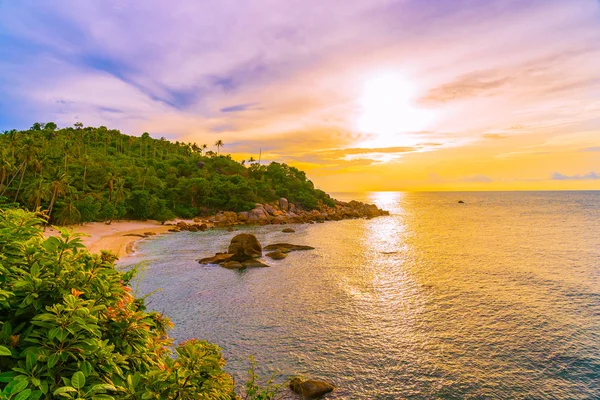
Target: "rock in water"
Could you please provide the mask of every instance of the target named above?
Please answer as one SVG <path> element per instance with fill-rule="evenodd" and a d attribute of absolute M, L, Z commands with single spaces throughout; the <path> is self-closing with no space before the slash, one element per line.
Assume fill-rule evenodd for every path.
<path fill-rule="evenodd" d="M 465 204 L 465 202 L 461 200 L 459 200 L 458 203 L 461 204 Z"/>
<path fill-rule="evenodd" d="M 314 247 L 303 245 L 295 245 L 287 243 L 276 243 L 274 244 L 266 245 L 264 249 L 268 251 L 277 251 L 285 253 L 292 251 L 306 250 L 310 250 L 314 249 Z"/>
<path fill-rule="evenodd" d="M 233 255 L 232 260 L 241 262 L 261 257 L 262 255 L 262 246 L 256 237 L 252 234 L 242 233 L 233 237 L 228 248 L 228 253 Z"/>
<path fill-rule="evenodd" d="M 221 266 L 228 269 L 237 269 L 246 268 L 240 262 L 236 261 L 228 261 L 221 264 L 219 265 Z"/>
<path fill-rule="evenodd" d="M 215 256 L 211 257 L 203 258 L 197 261 L 201 264 L 220 264 L 231 260 L 233 256 L 232 254 L 221 253 L 217 253 Z"/>
<path fill-rule="evenodd" d="M 273 251 L 275 252 L 270 252 L 265 255 L 275 260 L 279 260 L 283 259 L 287 257 L 287 254 L 284 253 L 279 251 Z"/>
<path fill-rule="evenodd" d="M 294 392 L 301 395 L 303 399 L 315 399 L 333 391 L 335 386 L 323 381 L 313 380 L 303 380 L 299 378 L 295 378 L 290 381 L 290 389 Z"/>
<path fill-rule="evenodd" d="M 268 267 L 270 266 L 264 263 L 259 260 L 253 259 L 245 261 L 244 261 L 241 263 L 243 267 L 255 268 L 258 267 Z"/>
<path fill-rule="evenodd" d="M 286 228 L 281 231 L 284 233 L 294 233 L 295 231 L 294 229 L 290 228 Z"/>

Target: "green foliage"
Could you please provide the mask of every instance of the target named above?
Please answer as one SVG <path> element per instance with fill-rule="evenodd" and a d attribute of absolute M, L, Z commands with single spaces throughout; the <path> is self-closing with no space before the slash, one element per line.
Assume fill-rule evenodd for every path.
<path fill-rule="evenodd" d="M 176 359 L 170 356 L 172 343 L 166 332 L 171 325 L 168 319 L 157 313 L 146 311 L 143 299 L 134 298 L 128 285 L 136 271 L 121 273 L 114 268 L 115 257 L 108 253 L 93 256 L 84 248 L 78 236 L 65 229 L 60 229 L 60 237 L 43 238 L 41 227 L 44 219 L 23 210 L 0 210 L 0 399 L 27 400 L 59 398 L 80 399 L 236 399 L 233 378 L 222 370 L 225 363 L 217 346 L 204 341 L 191 340 L 175 347 Z M 276 388 L 271 385 L 265 389 L 259 388 L 252 378 L 252 394 L 248 399 L 271 399 Z"/>
<path fill-rule="evenodd" d="M 191 143 L 170 142 L 164 139 L 154 139 L 145 131 L 141 137 L 129 136 L 105 127 L 85 127 L 79 122 L 72 128 L 59 129 L 53 122 L 33 124 L 26 132 L 13 130 L 0 135 L 0 208 L 9 208 L 15 204 L 33 211 L 40 207 L 47 210 L 51 222 L 64 224 L 125 218 L 166 220 L 176 216 L 188 218 L 198 215 L 222 210 L 243 211 L 253 208 L 255 203 L 273 202 L 283 197 L 305 209 L 317 208 L 321 202 L 332 206 L 332 200 L 323 192 L 316 189 L 305 173 L 287 165 L 274 162 L 267 166 L 251 162 L 247 164 L 237 162 L 228 155 L 219 154 L 224 145 L 220 139 L 215 144 L 217 152 L 206 150 L 208 146 Z"/>

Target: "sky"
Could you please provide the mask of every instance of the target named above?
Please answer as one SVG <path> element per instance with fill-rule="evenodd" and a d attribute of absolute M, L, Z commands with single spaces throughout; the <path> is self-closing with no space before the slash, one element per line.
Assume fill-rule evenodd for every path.
<path fill-rule="evenodd" d="M 105 126 L 138 136 L 147 131 L 153 137 L 214 146 L 217 139 L 236 160 L 262 157 L 262 162 L 279 161 L 304 169 L 317 186 L 329 192 L 379 190 L 525 190 L 600 189 L 600 2 L 596 0 L 201 0 L 90 1 L 0 0 L 0 130 L 25 129 L 35 122 L 53 121 L 61 127 L 80 122 L 87 126 Z"/>

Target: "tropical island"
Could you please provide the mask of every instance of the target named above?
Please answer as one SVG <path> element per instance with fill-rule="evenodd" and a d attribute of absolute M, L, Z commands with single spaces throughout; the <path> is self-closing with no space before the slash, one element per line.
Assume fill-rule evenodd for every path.
<path fill-rule="evenodd" d="M 353 218 L 369 218 L 389 214 L 373 205 L 352 201 L 347 203 L 336 200 L 314 186 L 305 173 L 291 166 L 274 162 L 264 166 L 252 159 L 240 162 L 220 153 L 223 142 L 218 140 L 216 153 L 194 143 L 172 143 L 163 138 L 156 140 L 145 133 L 139 138 L 102 127 L 84 127 L 80 124 L 59 130 L 54 123 L 36 123 L 27 131 L 9 131 L 0 136 L 0 315 L 0 394 L 6 398 L 28 399 L 71 398 L 113 399 L 121 398 L 200 399 L 274 399 L 281 395 L 282 387 L 268 380 L 262 387 L 252 367 L 241 390 L 223 369 L 225 363 L 217 346 L 204 341 L 190 340 L 175 346 L 175 359 L 170 356 L 173 341 L 168 336 L 169 320 L 159 313 L 147 311 L 143 299 L 133 297 L 129 286 L 136 269 L 125 272 L 115 269 L 116 254 L 97 247 L 94 255 L 87 249 L 79 234 L 59 226 L 90 223 L 92 230 L 125 218 L 160 226 L 159 232 L 200 231 L 213 228 L 233 230 L 236 225 L 306 223 Z M 317 397 L 332 390 L 333 386 L 325 382 L 293 378 L 289 384 L 290 389 L 305 398 Z M 270 258 L 285 258 L 286 252 L 312 247 L 277 244 Z M 117 229 L 115 235 L 137 239 L 158 233 L 152 229 L 144 234 L 126 233 Z M 240 261 L 234 254 L 247 251 L 245 244 L 225 258 Z"/>

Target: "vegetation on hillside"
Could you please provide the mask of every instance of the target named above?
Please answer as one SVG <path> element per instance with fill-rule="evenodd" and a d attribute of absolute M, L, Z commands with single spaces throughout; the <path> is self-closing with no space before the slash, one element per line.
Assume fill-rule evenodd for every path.
<path fill-rule="evenodd" d="M 85 127 L 80 123 L 61 129 L 51 122 L 46 124 L 36 123 L 27 131 L 7 131 L 0 135 L 0 208 L 19 206 L 33 211 L 40 207 L 48 211 L 52 223 L 65 224 L 126 218 L 167 220 L 176 217 L 189 218 L 219 210 L 244 211 L 253 208 L 256 202 L 265 203 L 284 197 L 306 210 L 317 208 L 320 201 L 331 206 L 333 202 L 323 191 L 316 189 L 305 173 L 285 164 L 273 162 L 268 165 L 260 165 L 252 158 L 247 162 L 236 162 L 228 155 L 221 155 L 220 151 L 227 146 L 220 140 L 216 141 L 216 153 L 208 149 L 206 144 L 171 142 L 164 138 L 156 139 L 145 133 L 139 137 L 129 136 L 105 127 Z"/>
<path fill-rule="evenodd" d="M 114 257 L 107 253 L 91 255 L 76 236 L 64 229 L 61 237 L 43 238 L 41 225 L 46 220 L 22 209 L 0 210 L 0 399 L 31 400 L 60 398 L 101 400 L 120 399 L 243 399 L 266 400 L 277 398 L 278 387 L 270 384 L 264 389 L 255 384 L 257 379 L 252 369 L 243 396 L 235 394 L 233 378 L 222 370 L 225 363 L 217 346 L 204 341 L 190 340 L 175 347 L 176 358 L 170 357 L 172 341 L 166 333 L 171 324 L 162 314 L 147 311 L 143 299 L 133 297 L 129 283 L 135 271 L 123 273 L 113 268 Z"/>

